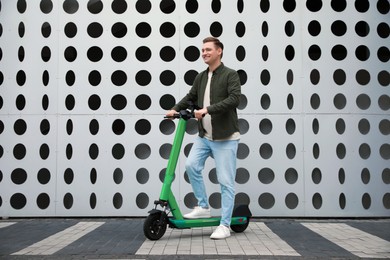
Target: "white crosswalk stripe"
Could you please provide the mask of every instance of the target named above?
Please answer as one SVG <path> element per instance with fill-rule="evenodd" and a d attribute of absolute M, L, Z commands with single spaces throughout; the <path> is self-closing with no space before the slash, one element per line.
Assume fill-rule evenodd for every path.
<path fill-rule="evenodd" d="M 12 254 L 13 255 L 50 255 L 62 249 L 73 242 L 104 224 L 104 222 L 80 222 L 75 225 L 64 230 L 51 236 L 32 245 Z"/>
<path fill-rule="evenodd" d="M 389 242 L 378 237 L 367 233 L 343 223 L 304 223 L 303 225 L 322 236 L 359 257 L 370 258 L 390 258 L 390 242 Z"/>
<path fill-rule="evenodd" d="M 258 241 L 258 245 L 256 245 L 257 250 L 260 255 L 277 255 L 284 256 L 282 255 L 295 256 L 300 256 L 300 254 L 298 253 L 290 246 L 263 223 L 261 222 L 257 222 L 253 223 L 250 223 L 251 230 L 257 237 L 250 237 L 247 239 L 253 243 L 253 241 Z M 245 233 L 247 236 L 251 233 Z"/>
<path fill-rule="evenodd" d="M 18 223 L 16 222 L 0 222 L 0 228 L 4 228 L 12 225 Z"/>

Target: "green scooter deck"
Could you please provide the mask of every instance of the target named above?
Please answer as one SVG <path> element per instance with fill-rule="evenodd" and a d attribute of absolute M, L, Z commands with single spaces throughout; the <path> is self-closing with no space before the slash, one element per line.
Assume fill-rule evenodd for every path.
<path fill-rule="evenodd" d="M 170 218 L 169 217 L 169 221 L 172 226 L 179 229 L 188 228 L 199 227 L 203 227 L 218 226 L 220 223 L 220 218 L 218 217 L 211 217 L 213 218 L 192 219 L 180 219 L 182 220 Z M 231 225 L 240 225 L 244 224 L 248 222 L 248 218 L 246 217 L 233 217 L 231 220 Z"/>

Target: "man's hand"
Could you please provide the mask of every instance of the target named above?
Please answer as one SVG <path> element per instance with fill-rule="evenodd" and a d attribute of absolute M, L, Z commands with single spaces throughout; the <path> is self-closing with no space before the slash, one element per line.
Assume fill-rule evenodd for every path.
<path fill-rule="evenodd" d="M 166 117 L 173 119 L 173 116 L 178 113 L 178 112 L 174 110 L 170 110 L 166 113 Z"/>
<path fill-rule="evenodd" d="M 194 112 L 195 114 L 195 118 L 199 119 L 198 120 L 203 118 L 208 112 L 207 108 L 203 108 L 199 110 L 195 110 Z"/>

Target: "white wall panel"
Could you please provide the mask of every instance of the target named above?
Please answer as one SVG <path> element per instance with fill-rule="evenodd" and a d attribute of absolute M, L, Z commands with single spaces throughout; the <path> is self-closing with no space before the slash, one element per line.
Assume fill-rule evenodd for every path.
<path fill-rule="evenodd" d="M 241 140 L 238 153 L 236 188 L 236 203 L 248 203 L 254 216 L 301 217 L 376 217 L 389 216 L 390 151 L 389 42 L 389 2 L 385 0 L 356 1 L 326 0 L 321 1 L 271 0 L 245 1 L 241 0 L 133 1 L 118 0 L 0 1 L 0 216 L 145 216 L 158 196 L 177 122 L 163 119 L 164 113 L 187 93 L 196 74 L 207 68 L 200 55 L 202 40 L 209 35 L 218 37 L 225 44 L 223 63 L 239 72 L 242 85 L 242 95 L 239 110 Z M 197 134 L 196 121 L 189 121 L 173 189 L 183 213 L 193 206 L 195 202 L 184 168 L 186 156 Z M 216 181 L 213 160 L 208 159 L 204 173 L 213 216 L 220 214 L 219 185 Z"/>

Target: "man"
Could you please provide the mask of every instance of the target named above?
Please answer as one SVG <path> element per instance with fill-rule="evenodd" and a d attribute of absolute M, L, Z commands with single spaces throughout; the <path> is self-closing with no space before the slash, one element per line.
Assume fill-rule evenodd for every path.
<path fill-rule="evenodd" d="M 225 66 L 221 61 L 223 54 L 223 45 L 217 38 L 211 37 L 203 39 L 202 57 L 208 68 L 196 76 L 192 87 L 187 95 L 169 111 L 165 114 L 170 117 L 179 111 L 188 108 L 188 101 L 193 101 L 200 109 L 195 111 L 195 116 L 198 121 L 199 135 L 194 142 L 189 155 L 186 161 L 186 170 L 195 196 L 198 201 L 198 206 L 190 213 L 183 216 L 188 219 L 205 218 L 210 218 L 210 212 L 208 200 L 202 174 L 206 159 L 210 156 L 215 159 L 216 170 L 221 189 L 221 219 L 220 224 L 209 238 L 216 239 L 223 239 L 230 236 L 230 224 L 234 205 L 235 191 L 236 159 L 238 144 L 240 137 L 237 113 L 236 109 L 239 104 L 239 99 L 241 92 L 241 87 L 239 77 L 237 72 Z"/>

